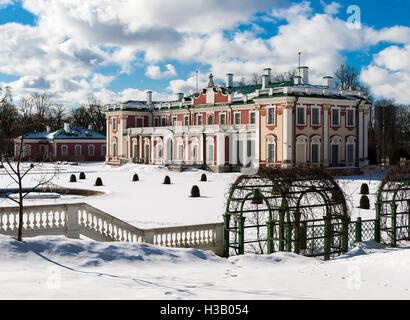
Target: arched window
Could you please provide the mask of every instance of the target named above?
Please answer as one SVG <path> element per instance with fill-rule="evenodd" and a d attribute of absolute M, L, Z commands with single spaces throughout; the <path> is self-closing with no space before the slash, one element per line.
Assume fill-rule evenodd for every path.
<path fill-rule="evenodd" d="M 190 144 L 191 151 L 190 154 L 190 160 L 194 161 L 192 162 L 197 162 L 199 157 L 198 156 L 198 149 L 199 151 L 198 143 L 198 139 L 196 138 L 192 138 Z"/>
<path fill-rule="evenodd" d="M 112 155 L 113 157 L 117 157 L 118 155 L 118 147 L 117 140 L 118 139 L 114 138 L 112 140 Z"/>
<path fill-rule="evenodd" d="M 214 154 L 214 138 L 212 137 L 208 137 L 206 140 L 206 148 L 207 146 L 206 154 L 207 162 L 211 164 L 214 162 L 215 155 Z"/>
<path fill-rule="evenodd" d="M 308 138 L 305 136 L 299 136 L 296 140 L 296 162 L 299 164 L 305 164 L 307 161 L 307 144 Z"/>
<path fill-rule="evenodd" d="M 346 142 L 346 162 L 351 165 L 354 165 L 355 161 L 355 149 L 356 141 L 355 137 L 352 136 L 348 138 Z"/>
<path fill-rule="evenodd" d="M 213 125 L 214 121 L 213 120 L 213 115 L 211 114 L 208 115 L 207 124 L 209 125 Z"/>
<path fill-rule="evenodd" d="M 267 154 L 266 159 L 266 160 L 268 164 L 272 164 L 276 163 L 277 156 L 276 153 L 276 137 L 275 137 L 271 135 L 266 138 L 267 151 L 266 149 Z"/>
<path fill-rule="evenodd" d="M 340 163 L 340 159 L 341 153 L 340 149 L 342 140 L 341 137 L 337 136 L 335 136 L 331 138 L 331 163 L 332 167 L 339 167 Z"/>
<path fill-rule="evenodd" d="M 321 152 L 320 154 L 321 146 L 321 137 L 319 136 L 315 136 L 311 138 L 311 163 L 314 164 L 319 164 L 321 161 Z"/>

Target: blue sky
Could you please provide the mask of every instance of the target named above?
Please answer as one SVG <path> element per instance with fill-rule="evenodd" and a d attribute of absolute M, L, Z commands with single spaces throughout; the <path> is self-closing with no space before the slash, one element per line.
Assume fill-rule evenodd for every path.
<path fill-rule="evenodd" d="M 178 92 L 191 92 L 195 86 L 194 70 L 200 70 L 200 84 L 204 85 L 210 72 L 222 83 L 225 73 L 232 72 L 236 81 L 243 77 L 250 78 L 252 73 L 261 74 L 263 67 L 271 67 L 274 72 L 284 72 L 297 66 L 297 51 L 302 51 L 302 63 L 311 67 L 311 81 L 320 83 L 322 76 L 331 75 L 342 62 L 351 65 L 361 72 L 361 80 L 370 86 L 376 96 L 393 98 L 402 103 L 410 103 L 405 91 L 410 84 L 410 31 L 408 20 L 410 0 L 376 1 L 364 0 L 358 1 L 342 0 L 336 1 L 314 0 L 310 1 L 260 0 L 249 1 L 231 0 L 222 1 L 210 0 L 197 1 L 183 0 L 168 1 L 164 0 L 141 1 L 123 0 L 90 0 L 86 2 L 74 0 L 0 0 L 0 44 L 5 50 L 0 51 L 0 87 L 11 86 L 17 100 L 36 91 L 49 91 L 57 102 L 73 105 L 95 99 L 108 103 L 132 99 L 144 99 L 146 90 L 153 90 L 156 100 L 169 100 Z M 346 12 L 353 4 L 360 8 L 361 28 L 353 29 L 346 24 L 354 12 Z"/>

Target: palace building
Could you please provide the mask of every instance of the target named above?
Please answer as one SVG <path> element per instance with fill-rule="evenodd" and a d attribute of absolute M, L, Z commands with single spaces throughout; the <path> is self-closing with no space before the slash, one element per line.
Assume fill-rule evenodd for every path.
<path fill-rule="evenodd" d="M 232 74 L 227 74 L 225 86 L 214 85 L 212 73 L 209 77 L 208 87 L 195 94 L 186 96 L 182 93 L 178 94 L 176 101 L 156 102 L 152 100 L 152 91 L 147 91 L 147 101 L 130 101 L 120 104 L 108 105 L 105 112 L 107 121 L 107 153 L 106 162 L 114 166 L 129 162 L 164 165 L 179 169 L 191 166 L 202 167 L 216 172 L 239 171 L 244 168 L 255 169 L 265 167 L 285 168 L 295 166 L 310 166 L 334 169 L 358 170 L 368 164 L 368 128 L 370 104 L 366 96 L 360 91 L 333 89 L 333 77 L 323 77 L 323 85 L 313 85 L 309 83 L 308 67 L 300 67 L 293 81 L 278 83 L 271 82 L 271 69 L 265 69 L 262 78 L 262 84 L 256 85 L 234 86 Z"/>

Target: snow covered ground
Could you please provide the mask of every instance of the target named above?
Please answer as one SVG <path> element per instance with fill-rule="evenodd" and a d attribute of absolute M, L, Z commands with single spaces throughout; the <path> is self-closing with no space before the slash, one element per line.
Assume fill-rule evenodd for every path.
<path fill-rule="evenodd" d="M 200 224 L 222 222 L 222 216 L 224 212 L 225 194 L 231 183 L 240 175 L 236 173 L 216 174 L 194 169 L 180 173 L 169 171 L 166 167 L 133 164 L 117 167 L 107 166 L 102 163 L 82 163 L 78 166 L 68 165 L 60 165 L 58 173 L 52 182 L 58 185 L 71 188 L 99 190 L 107 194 L 100 196 L 83 197 L 77 196 L 65 196 L 59 199 L 26 200 L 26 205 L 33 205 L 63 203 L 85 202 L 101 210 L 117 217 L 140 228 L 150 228 L 168 226 Z M 27 179 L 25 186 L 33 185 L 34 179 L 44 175 L 49 172 L 48 176 L 55 170 L 52 164 L 45 164 Z M 16 187 L 8 176 L 0 168 L 0 187 Z M 190 198 L 190 191 L 193 185 L 198 185 L 201 192 L 201 198 Z M 14 206 L 15 204 L 9 200 L 0 199 L 0 206 Z M 101 176 L 104 186 L 95 188 L 94 184 L 97 177 Z M 167 186 L 162 183 L 166 175 L 170 176 L 172 184 Z M 209 181 L 203 182 L 199 181 L 202 173 L 206 173 Z M 77 183 L 69 183 L 71 173 L 77 176 Z M 138 173 L 140 181 L 136 182 L 131 181 L 134 173 Z M 86 174 L 86 180 L 78 180 L 80 171 Z"/>
<path fill-rule="evenodd" d="M 180 173 L 168 171 L 166 167 L 133 164 L 117 167 L 107 166 L 102 163 L 80 163 L 80 166 L 66 165 L 59 165 L 58 173 L 53 182 L 60 186 L 81 189 L 90 189 L 103 191 L 107 194 L 100 196 L 83 197 L 70 195 L 51 199 L 45 196 L 41 199 L 28 199 L 25 205 L 85 202 L 138 227 L 143 228 L 223 222 L 222 216 L 225 211 L 226 194 L 230 186 L 240 174 L 236 173 L 215 174 L 194 169 Z M 337 181 L 345 192 L 352 218 L 360 216 L 364 219 L 374 219 L 375 215 L 374 205 L 377 188 L 380 183 L 381 176 L 363 176 L 342 178 Z M 362 210 L 358 208 L 360 198 L 359 191 L 362 183 L 368 183 L 370 188 L 370 202 L 373 210 Z M 55 170 L 53 164 L 46 164 L 41 168 L 37 170 L 27 178 L 25 187 L 34 184 L 34 179 L 44 176 L 46 172 L 51 173 Z M 2 169 L 0 169 L 0 187 L 16 187 Z M 195 199 L 189 196 L 192 185 L 199 185 L 202 197 Z M 102 177 L 104 187 L 95 187 L 94 184 L 97 177 Z M 0 206 L 14 206 L 15 204 L 10 201 L 0 199 Z M 170 176 L 172 184 L 168 185 L 161 184 L 166 175 Z M 133 173 L 139 174 L 140 182 L 131 182 Z M 206 173 L 209 182 L 199 182 L 202 173 Z M 85 172 L 87 180 L 78 180 L 79 172 Z M 76 183 L 69 183 L 71 173 L 78 177 Z"/>
<path fill-rule="evenodd" d="M 399 249 L 387 249 L 373 242 L 359 244 L 347 254 L 329 262 L 325 262 L 288 253 L 277 253 L 272 255 L 258 256 L 249 255 L 224 259 L 195 249 L 177 249 L 161 248 L 146 244 L 116 243 L 101 243 L 85 240 L 70 240 L 59 237 L 42 237 L 27 239 L 21 244 L 10 237 L 0 235 L 0 299 L 202 299 L 226 299 L 230 300 L 275 299 L 410 299 L 410 243 L 405 244 Z"/>

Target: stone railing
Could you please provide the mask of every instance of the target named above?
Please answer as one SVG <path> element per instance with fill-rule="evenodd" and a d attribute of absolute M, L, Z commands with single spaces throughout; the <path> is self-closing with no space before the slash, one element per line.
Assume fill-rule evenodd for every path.
<path fill-rule="evenodd" d="M 180 248 L 195 248 L 213 252 L 219 255 L 223 255 L 223 223 L 161 228 L 143 230 L 133 226 L 121 220 L 85 203 L 70 204 L 35 206 L 25 206 L 23 217 L 23 237 L 33 237 L 41 235 L 63 235 L 69 238 L 78 239 L 82 235 L 96 241 L 108 241 L 143 242 L 161 246 Z M 0 234 L 17 236 L 19 211 L 18 207 L 2 207 L 0 211 Z"/>

